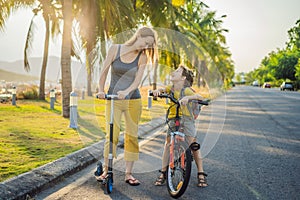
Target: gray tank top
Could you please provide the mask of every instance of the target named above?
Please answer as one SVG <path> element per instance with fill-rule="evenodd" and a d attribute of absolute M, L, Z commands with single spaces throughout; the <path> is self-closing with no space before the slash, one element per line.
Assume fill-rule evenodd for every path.
<path fill-rule="evenodd" d="M 118 91 L 120 91 L 124 90 L 130 86 L 133 82 L 135 78 L 136 74 L 138 70 L 138 63 L 141 52 L 138 55 L 134 61 L 130 63 L 125 63 L 121 61 L 120 55 L 120 51 L 121 45 L 118 46 L 118 51 L 115 60 L 112 62 L 111 67 L 111 79 L 110 86 L 108 92 L 108 94 L 117 94 Z M 139 89 L 133 90 L 135 91 L 130 92 L 128 96 L 126 96 L 126 99 L 137 99 L 141 98 L 141 97 Z"/>

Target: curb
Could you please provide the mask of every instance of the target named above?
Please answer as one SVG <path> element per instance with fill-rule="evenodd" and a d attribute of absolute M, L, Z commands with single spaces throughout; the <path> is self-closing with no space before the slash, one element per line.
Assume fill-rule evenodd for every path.
<path fill-rule="evenodd" d="M 30 171 L 17 176 L 0 183 L 0 200 L 23 200 L 33 196 L 63 180 L 64 178 L 69 176 L 83 169 L 89 165 L 98 161 L 101 157 L 103 153 L 104 140 L 101 141 L 77 151 L 59 159 Z M 141 138 L 146 137 L 149 133 L 162 126 L 165 122 L 160 118 L 152 119 L 150 123 L 139 125 L 139 137 Z"/>

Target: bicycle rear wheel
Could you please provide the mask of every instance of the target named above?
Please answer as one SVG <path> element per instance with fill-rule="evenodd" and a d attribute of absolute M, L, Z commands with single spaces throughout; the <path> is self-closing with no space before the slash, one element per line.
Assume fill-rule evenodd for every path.
<path fill-rule="evenodd" d="M 174 145 L 174 167 L 172 168 L 171 169 L 170 164 L 167 169 L 167 183 L 168 191 L 171 197 L 176 198 L 178 198 L 183 195 L 189 183 L 191 171 L 191 167 L 192 159 L 191 151 L 187 144 L 184 142 L 179 142 Z"/>

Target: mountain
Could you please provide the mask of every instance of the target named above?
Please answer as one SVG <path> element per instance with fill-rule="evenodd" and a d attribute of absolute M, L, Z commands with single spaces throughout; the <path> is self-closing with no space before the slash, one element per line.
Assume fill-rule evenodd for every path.
<path fill-rule="evenodd" d="M 43 58 L 40 57 L 36 58 L 30 58 L 29 61 L 30 67 L 30 71 L 25 71 L 24 67 L 23 60 L 19 60 L 12 62 L 6 62 L 0 61 L 0 69 L 19 75 L 16 79 L 18 80 L 9 80 L 12 81 L 18 81 L 19 78 L 20 80 L 20 76 L 31 77 L 37 77 L 38 81 L 40 76 L 42 63 L 42 59 Z M 57 83 L 61 77 L 61 70 L 60 57 L 50 56 L 48 59 L 48 61 L 46 73 L 46 80 Z M 77 79 L 80 72 L 80 76 L 84 70 L 85 72 L 85 67 L 79 62 L 72 60 L 71 65 L 71 69 L 73 82 L 77 82 Z M 1 75 L 1 80 L 3 80 L 10 81 L 6 79 L 3 71 L 0 71 Z"/>
<path fill-rule="evenodd" d="M 0 80 L 4 80 L 8 82 L 16 82 L 14 81 L 23 82 L 35 81 L 39 80 L 39 78 L 35 76 L 25 75 L 17 74 L 19 73 L 10 72 L 3 70 L 0 69 Z"/>

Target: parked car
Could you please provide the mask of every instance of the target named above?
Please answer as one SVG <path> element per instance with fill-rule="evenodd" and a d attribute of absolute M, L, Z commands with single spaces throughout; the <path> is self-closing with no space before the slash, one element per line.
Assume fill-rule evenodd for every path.
<path fill-rule="evenodd" d="M 280 87 L 281 92 L 282 91 L 287 90 L 294 91 L 294 88 L 293 83 L 289 82 L 283 82 Z"/>
<path fill-rule="evenodd" d="M 259 86 L 259 82 L 257 81 L 253 81 L 252 86 L 254 86 L 258 87 Z"/>
<path fill-rule="evenodd" d="M 264 83 L 262 87 L 265 88 L 271 88 L 271 84 L 269 83 Z"/>

